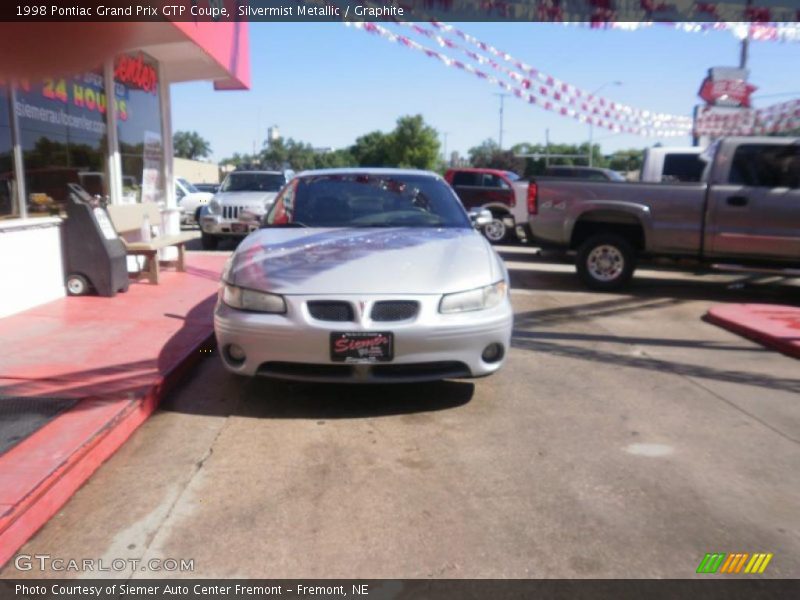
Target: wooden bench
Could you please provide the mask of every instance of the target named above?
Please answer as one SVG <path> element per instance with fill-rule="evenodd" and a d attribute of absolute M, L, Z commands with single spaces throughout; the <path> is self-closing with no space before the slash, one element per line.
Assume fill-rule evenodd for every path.
<path fill-rule="evenodd" d="M 198 237 L 196 233 L 188 232 L 175 235 L 162 235 L 152 238 L 149 242 L 141 241 L 126 241 L 125 235 L 135 234 L 139 235 L 146 215 L 151 226 L 161 226 L 161 209 L 157 204 L 150 202 L 143 203 L 120 205 L 108 205 L 108 212 L 116 230 L 124 244 L 128 255 L 145 256 L 145 266 L 150 282 L 154 284 L 159 284 L 159 268 L 158 251 L 163 248 L 175 246 L 178 250 L 177 271 L 185 271 L 185 243 Z"/>

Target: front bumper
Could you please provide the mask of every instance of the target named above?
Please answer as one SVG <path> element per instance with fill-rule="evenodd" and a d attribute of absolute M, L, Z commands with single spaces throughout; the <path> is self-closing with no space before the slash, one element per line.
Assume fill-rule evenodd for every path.
<path fill-rule="evenodd" d="M 253 231 L 257 230 L 260 226 L 260 220 L 247 220 L 225 219 L 219 215 L 202 215 L 200 226 L 203 232 L 208 235 L 221 236 L 244 237 Z"/>
<path fill-rule="evenodd" d="M 494 309 L 446 315 L 437 312 L 441 295 L 416 296 L 324 297 L 325 300 L 345 300 L 357 304 L 364 303 L 361 314 L 369 315 L 371 304 L 379 300 L 417 300 L 421 309 L 415 318 L 403 321 L 373 322 L 363 315 L 350 322 L 317 321 L 309 313 L 305 303 L 311 299 L 324 299 L 319 296 L 286 296 L 287 313 L 283 315 L 266 314 L 238 311 L 218 302 L 214 317 L 215 333 L 223 362 L 230 371 L 244 375 L 265 375 L 278 378 L 305 381 L 359 383 L 382 383 L 435 380 L 447 378 L 478 377 L 492 374 L 501 367 L 509 349 L 513 323 L 513 310 L 508 298 Z M 394 335 L 394 356 L 391 362 L 364 364 L 348 364 L 331 361 L 329 344 L 330 332 L 376 332 L 391 331 Z M 495 362 L 485 362 L 480 356 L 489 344 L 501 344 L 504 350 L 503 357 Z M 230 359 L 227 350 L 232 343 L 244 349 L 246 357 L 240 364 Z"/>

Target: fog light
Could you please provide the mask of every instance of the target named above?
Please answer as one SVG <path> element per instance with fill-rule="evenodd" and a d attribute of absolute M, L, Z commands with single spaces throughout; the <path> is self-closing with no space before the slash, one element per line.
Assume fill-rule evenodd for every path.
<path fill-rule="evenodd" d="M 504 354 L 504 349 L 502 345 L 497 343 L 494 343 L 487 346 L 484 350 L 481 356 L 483 361 L 488 363 L 492 363 L 497 362 L 503 358 Z"/>
<path fill-rule="evenodd" d="M 235 344 L 231 344 L 226 347 L 226 353 L 229 361 L 233 363 L 240 364 L 244 362 L 246 358 L 246 355 L 243 349 L 239 346 Z"/>

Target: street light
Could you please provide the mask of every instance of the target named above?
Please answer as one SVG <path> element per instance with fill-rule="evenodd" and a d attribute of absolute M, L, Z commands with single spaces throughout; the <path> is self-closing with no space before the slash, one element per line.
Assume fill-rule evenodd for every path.
<path fill-rule="evenodd" d="M 589 147 L 588 151 L 589 153 L 588 166 L 591 167 L 593 166 L 593 124 L 590 120 L 589 127 Z M 589 95 L 594 96 L 602 90 L 611 85 L 618 86 L 622 85 L 622 81 L 611 81 L 604 83 L 592 92 Z"/>

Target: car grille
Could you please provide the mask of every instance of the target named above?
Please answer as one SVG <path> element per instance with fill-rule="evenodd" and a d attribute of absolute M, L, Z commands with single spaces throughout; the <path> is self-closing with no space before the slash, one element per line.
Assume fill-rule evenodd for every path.
<path fill-rule="evenodd" d="M 309 312 L 314 319 L 325 321 L 349 322 L 354 320 L 354 314 L 353 309 L 350 303 L 342 301 L 309 301 L 307 304 Z"/>
<path fill-rule="evenodd" d="M 416 316 L 419 310 L 419 303 L 415 301 L 379 301 L 374 304 L 371 314 L 372 321 L 397 321 L 410 319 Z"/>
<path fill-rule="evenodd" d="M 466 364 L 454 361 L 447 361 L 427 363 L 395 364 L 376 365 L 372 364 L 353 365 L 313 364 L 275 361 L 261 364 L 257 371 L 258 375 L 281 379 L 307 381 L 350 382 L 369 381 L 377 383 L 387 383 L 409 381 L 434 381 L 443 379 L 471 377 L 470 369 Z"/>
<path fill-rule="evenodd" d="M 240 211 L 245 208 L 241 206 L 222 206 L 222 215 L 224 219 L 238 219 Z"/>

